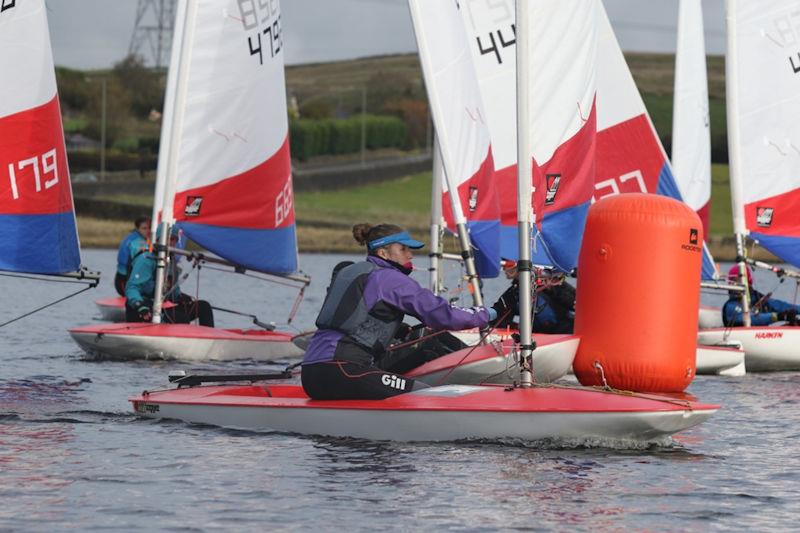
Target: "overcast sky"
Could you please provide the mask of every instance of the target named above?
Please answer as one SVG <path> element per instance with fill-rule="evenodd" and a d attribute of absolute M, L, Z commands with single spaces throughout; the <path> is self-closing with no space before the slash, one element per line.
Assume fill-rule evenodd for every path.
<path fill-rule="evenodd" d="M 288 64 L 327 61 L 393 53 L 412 52 L 416 50 L 406 0 L 281 0 L 286 60 Z M 127 54 L 134 26 L 138 0 L 46 0 L 55 59 L 56 64 L 77 68 L 103 68 L 111 66 Z M 628 51 L 674 52 L 678 0 L 603 0 L 623 48 Z M 724 0 L 703 0 L 706 29 L 706 45 L 709 54 L 724 54 Z"/>

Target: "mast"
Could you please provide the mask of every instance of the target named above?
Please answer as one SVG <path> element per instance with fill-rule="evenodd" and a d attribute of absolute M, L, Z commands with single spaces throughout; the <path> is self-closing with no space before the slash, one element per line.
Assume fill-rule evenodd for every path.
<path fill-rule="evenodd" d="M 433 293 L 438 295 L 441 291 L 441 273 L 442 243 L 440 239 L 442 226 L 442 208 L 441 204 L 442 186 L 442 176 L 444 172 L 438 140 L 438 138 L 434 132 L 431 207 L 430 250 L 429 256 L 430 258 L 430 288 Z"/>
<path fill-rule="evenodd" d="M 516 8 L 517 137 L 517 210 L 519 249 L 518 271 L 519 275 L 519 295 L 520 369 L 521 387 L 532 387 L 531 359 L 534 347 L 532 337 L 531 272 L 532 268 L 530 238 L 532 224 L 536 222 L 532 207 L 533 193 L 532 174 L 529 96 L 531 84 L 528 69 L 530 36 L 528 27 L 530 2 L 517 0 Z"/>
<path fill-rule="evenodd" d="M 737 0 L 726 0 L 727 49 L 726 54 L 726 106 L 728 126 L 728 141 L 729 163 L 733 226 L 736 242 L 737 261 L 739 268 L 739 281 L 745 288 L 741 298 L 744 327 L 751 326 L 750 313 L 749 290 L 746 268 L 744 240 L 747 232 L 745 223 L 741 152 L 741 132 L 738 113 L 739 101 L 739 82 L 737 54 Z"/>
<path fill-rule="evenodd" d="M 167 270 L 167 248 L 171 227 L 174 223 L 173 208 L 173 200 L 176 188 L 180 144 L 185 108 L 186 95 L 188 91 L 189 67 L 194 30 L 194 23 L 198 5 L 196 0 L 179 0 L 176 17 L 175 39 L 168 78 L 174 73 L 174 81 L 168 79 L 168 88 L 173 88 L 173 93 L 168 95 L 165 103 L 166 111 L 170 111 L 169 116 L 165 113 L 163 130 L 166 135 L 161 138 L 162 147 L 166 145 L 166 157 L 163 173 L 160 164 L 158 173 L 163 189 L 163 195 L 161 199 L 161 233 L 158 240 L 155 278 L 156 282 L 153 307 L 153 323 L 161 323 L 161 313 Z M 159 201 L 157 189 L 154 205 L 154 212 Z"/>

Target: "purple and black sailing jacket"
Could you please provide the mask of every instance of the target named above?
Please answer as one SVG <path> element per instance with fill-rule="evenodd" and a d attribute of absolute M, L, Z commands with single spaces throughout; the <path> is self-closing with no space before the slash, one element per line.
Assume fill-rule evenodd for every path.
<path fill-rule="evenodd" d="M 385 352 L 406 314 L 414 316 L 427 326 L 437 330 L 458 330 L 487 326 L 490 313 L 483 307 L 465 308 L 455 307 L 446 300 L 425 289 L 391 263 L 374 256 L 368 256 L 365 261 L 353 264 L 341 270 L 332 283 L 317 321 L 318 331 L 313 335 L 302 364 L 308 364 L 340 360 L 369 364 Z"/>

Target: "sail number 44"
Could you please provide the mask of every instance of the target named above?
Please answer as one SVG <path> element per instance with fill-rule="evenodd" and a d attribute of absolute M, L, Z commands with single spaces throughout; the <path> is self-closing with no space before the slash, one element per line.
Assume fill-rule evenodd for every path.
<path fill-rule="evenodd" d="M 45 190 L 50 188 L 57 184 L 59 179 L 57 165 L 56 149 L 54 148 L 38 156 L 36 156 L 14 162 L 8 164 L 8 172 L 11 188 L 12 196 L 14 200 L 19 199 L 18 177 L 21 179 L 24 174 L 26 169 L 30 168 L 34 179 L 36 192 L 41 192 L 43 186 Z M 42 178 L 47 178 L 50 177 L 42 182 Z"/>

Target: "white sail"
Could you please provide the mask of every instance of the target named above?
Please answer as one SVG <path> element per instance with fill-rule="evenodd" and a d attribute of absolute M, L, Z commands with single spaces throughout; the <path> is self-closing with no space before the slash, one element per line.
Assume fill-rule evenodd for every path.
<path fill-rule="evenodd" d="M 60 274 L 77 270 L 80 265 L 80 254 L 56 81 L 44 0 L 0 1 L 0 117 L 0 270 L 46 274 Z"/>
<path fill-rule="evenodd" d="M 581 183 L 573 190 L 574 182 L 551 180 L 537 191 L 540 198 L 552 197 L 550 203 L 542 201 L 536 222 L 546 245 L 533 250 L 535 261 L 569 268 L 576 263 L 588 203 L 609 195 L 630 192 L 657 193 L 680 199 L 680 195 L 664 150 L 656 133 L 618 43 L 605 10 L 601 4 L 597 7 L 598 29 L 596 116 L 597 127 L 594 189 L 587 197 Z M 516 34 L 514 4 L 513 0 L 498 0 L 490 2 L 463 2 L 463 21 L 472 40 L 471 48 L 487 113 L 492 140 L 501 210 L 501 253 L 508 258 L 516 256 L 516 200 L 508 191 L 515 189 L 516 163 L 516 110 L 515 81 Z M 715 270 L 709 255 L 704 260 L 704 276 L 712 277 Z M 591 118 L 589 108 L 581 110 L 584 118 Z M 581 4 L 587 10 L 591 3 Z"/>
<path fill-rule="evenodd" d="M 708 237 L 708 225 L 711 194 L 711 152 L 708 89 L 702 7 L 701 0 L 680 0 L 679 8 L 675 76 L 672 137 L 672 168 L 684 202 L 698 212 L 705 229 L 704 234 Z"/>
<path fill-rule="evenodd" d="M 727 62 L 729 146 L 734 228 L 738 235 L 745 233 L 785 261 L 800 267 L 800 142 L 800 4 L 795 0 L 761 0 L 757 2 L 728 0 L 728 39 Z"/>
<path fill-rule="evenodd" d="M 499 273 L 499 206 L 493 179 L 494 171 L 490 134 L 476 74 L 472 62 L 468 37 L 461 24 L 441 25 L 442 20 L 459 21 L 459 5 L 449 0 L 408 0 L 419 51 L 420 59 L 444 168 L 445 195 L 451 197 L 442 212 L 452 229 L 469 225 L 470 239 L 477 250 L 476 257 L 477 268 L 484 276 L 493 277 Z M 480 293 L 476 282 L 473 295 Z M 466 241 L 462 238 L 462 249 L 466 248 Z"/>
<path fill-rule="evenodd" d="M 287 273 L 296 270 L 297 258 L 286 101 L 280 2 L 276 0 L 265 2 L 229 0 L 179 0 L 162 129 L 155 207 L 168 223 L 176 222 L 193 241 L 235 263 L 253 269 L 275 273 Z"/>

